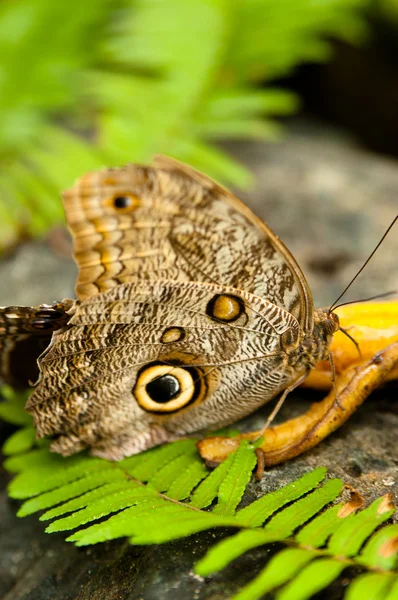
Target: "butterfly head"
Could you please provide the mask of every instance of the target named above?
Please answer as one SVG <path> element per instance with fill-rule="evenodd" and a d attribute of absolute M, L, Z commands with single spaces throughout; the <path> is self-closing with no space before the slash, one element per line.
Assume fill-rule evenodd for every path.
<path fill-rule="evenodd" d="M 314 365 L 320 360 L 325 360 L 328 356 L 330 352 L 330 348 L 334 334 L 340 329 L 340 324 L 338 315 L 332 312 L 328 309 L 319 309 L 315 311 L 314 318 L 314 328 L 311 336 L 311 340 L 317 347 L 312 349 L 312 355 L 314 359 Z"/>
<path fill-rule="evenodd" d="M 340 328 L 340 323 L 338 315 L 327 308 L 315 310 L 315 325 L 322 329 L 327 339 L 332 337 Z"/>
<path fill-rule="evenodd" d="M 338 315 L 329 309 L 325 309 L 319 312 L 324 312 L 325 316 L 324 321 L 324 326 L 325 330 L 328 334 L 333 336 L 340 328 L 340 323 Z"/>

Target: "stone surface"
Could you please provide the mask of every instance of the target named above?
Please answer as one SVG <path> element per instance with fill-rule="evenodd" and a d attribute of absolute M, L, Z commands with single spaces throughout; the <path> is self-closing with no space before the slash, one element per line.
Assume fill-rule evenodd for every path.
<path fill-rule="evenodd" d="M 254 169 L 258 179 L 256 189 L 244 198 L 274 229 L 288 245 L 308 276 L 318 305 L 332 302 L 379 239 L 396 212 L 398 173 L 395 162 L 371 154 L 357 148 L 343 136 L 318 126 L 298 123 L 284 142 L 276 145 L 252 144 L 228 146 L 232 151 Z M 180 600 L 227 600 L 246 582 L 256 575 L 276 548 L 260 548 L 248 553 L 218 575 L 205 579 L 196 576 L 191 567 L 214 542 L 226 535 L 226 531 L 211 531 L 163 546 L 133 547 L 122 541 L 79 549 L 65 542 L 63 534 L 47 535 L 36 515 L 21 520 L 16 517 L 18 503 L 7 498 L 5 488 L 9 476 L 3 471 L 0 476 L 0 597 L 4 600 Z M 331 477 L 339 477 L 359 491 L 367 502 L 389 491 L 398 503 L 398 462 L 396 452 L 398 428 L 398 406 L 396 400 L 396 387 L 391 386 L 374 394 L 343 427 L 316 448 L 301 457 L 270 470 L 260 482 L 251 482 L 244 499 L 245 503 L 292 480 L 319 465 L 326 465 Z M 55 258 L 43 242 L 23 246 L 0 264 L 0 274 L 2 281 L 0 304 L 49 302 L 72 294 L 75 267 L 64 258 Z M 383 292 L 397 287 L 397 235 L 395 231 L 374 259 L 374 267 L 366 270 L 352 293 L 354 298 Z M 300 390 L 292 394 L 279 416 L 279 420 L 290 418 L 305 410 L 319 395 L 307 390 Z M 268 406 L 243 421 L 242 429 L 258 428 L 269 411 Z M 327 592 L 330 599 L 343 597 L 342 579 Z"/>
<path fill-rule="evenodd" d="M 25 243 L 11 253 L 0 262 L 0 279 L 3 283 L 1 287 L 0 300 L 0 305 L 27 305 L 34 306 L 44 303 L 50 304 L 55 301 L 68 297 L 74 298 L 74 283 L 77 271 L 70 255 L 66 256 L 54 253 L 46 240 Z"/>

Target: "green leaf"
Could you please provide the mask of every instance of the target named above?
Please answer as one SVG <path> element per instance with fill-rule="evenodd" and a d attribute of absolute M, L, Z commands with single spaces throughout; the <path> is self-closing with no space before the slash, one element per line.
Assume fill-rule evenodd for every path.
<path fill-rule="evenodd" d="M 138 483 L 130 482 L 129 488 L 118 490 L 104 497 L 99 498 L 96 503 L 80 510 L 67 517 L 62 518 L 55 521 L 47 527 L 46 532 L 52 532 L 72 529 L 89 522 L 103 517 L 109 514 L 137 504 L 142 505 L 151 504 L 154 497 L 154 492 L 146 487 L 140 487 Z"/>
<path fill-rule="evenodd" d="M 133 466 L 127 466 L 129 459 L 121 463 L 128 473 L 143 481 L 149 481 L 159 472 L 161 468 L 166 467 L 170 463 L 187 452 L 193 453 L 196 449 L 194 440 L 182 440 L 173 443 L 164 445 L 153 450 L 147 453 L 143 453 L 140 460 L 136 461 Z"/>
<path fill-rule="evenodd" d="M 387 600 L 387 598 L 393 599 L 388 594 L 391 589 L 392 584 L 397 581 L 397 577 L 391 574 L 373 573 L 368 573 L 358 577 L 350 586 L 345 597 L 345 600 Z"/>
<path fill-rule="evenodd" d="M 180 511 L 175 509 L 174 513 L 168 523 L 161 524 L 158 529 L 156 519 L 147 520 L 144 528 L 138 528 L 131 539 L 132 544 L 158 544 L 163 543 L 191 535 L 195 533 L 216 527 L 228 526 L 234 523 L 226 518 L 209 513 L 203 512 L 194 512 L 187 509 Z M 162 509 L 161 517 L 164 514 Z"/>
<path fill-rule="evenodd" d="M 28 470 L 20 472 L 10 483 L 8 490 L 10 496 L 17 499 L 24 499 L 56 488 L 72 481 L 76 478 L 82 477 L 90 473 L 102 470 L 107 463 L 104 460 L 78 455 L 63 461 L 59 456 L 54 459 L 50 456 L 46 458 L 42 466 L 35 466 Z M 56 465 L 60 466 L 59 470 L 54 469 Z"/>
<path fill-rule="evenodd" d="M 80 545 L 111 539 L 115 536 L 133 536 L 131 541 L 135 544 L 160 543 L 184 537 L 193 533 L 217 526 L 228 525 L 233 525 L 233 521 L 212 514 L 191 509 L 177 503 L 170 503 L 165 499 L 155 495 L 143 501 L 137 501 L 137 505 L 113 517 L 107 521 L 78 532 L 72 535 L 68 540 L 73 541 Z"/>
<path fill-rule="evenodd" d="M 182 454 L 171 460 L 156 472 L 152 477 L 148 479 L 158 491 L 166 491 L 181 474 L 183 472 L 187 469 L 196 457 L 196 448 L 191 452 Z"/>
<path fill-rule="evenodd" d="M 298 532 L 296 539 L 299 544 L 305 546 L 309 546 L 316 548 L 323 546 L 329 537 L 338 530 L 343 520 L 338 516 L 342 506 L 342 504 L 338 504 L 331 507 L 315 518 Z"/>
<path fill-rule="evenodd" d="M 280 540 L 278 534 L 269 533 L 256 529 L 252 530 L 248 529 L 240 532 L 235 535 L 223 540 L 211 548 L 201 560 L 196 564 L 195 571 L 202 576 L 207 576 L 216 572 L 224 568 L 234 560 L 249 550 L 265 544 Z"/>
<path fill-rule="evenodd" d="M 167 496 L 173 499 L 182 500 L 188 498 L 192 491 L 199 483 L 202 480 L 207 476 L 209 472 L 200 460 L 196 458 L 172 483 L 167 491 Z"/>
<path fill-rule="evenodd" d="M 194 492 L 191 498 L 192 505 L 198 508 L 204 508 L 210 505 L 217 496 L 221 482 L 223 481 L 231 466 L 234 461 L 234 454 L 230 454 L 226 460 L 219 465 L 217 467 L 198 487 Z"/>
<path fill-rule="evenodd" d="M 5 402 L 0 402 L 0 418 L 9 423 L 16 425 L 21 425 L 30 424 L 31 420 L 27 414 L 19 407 Z"/>
<path fill-rule="evenodd" d="M 281 551 L 269 561 L 267 565 L 256 578 L 243 588 L 232 600 L 256 600 L 261 598 L 268 592 L 292 580 L 305 566 L 309 562 L 317 555 L 307 550 L 296 548 L 289 548 Z"/>
<path fill-rule="evenodd" d="M 301 570 L 296 577 L 281 590 L 276 596 L 276 600 L 305 600 L 309 599 L 315 594 L 324 588 L 335 580 L 348 565 L 344 563 L 333 559 L 325 558 L 320 558 L 312 562 Z"/>
<path fill-rule="evenodd" d="M 79 510 L 95 503 L 98 499 L 105 498 L 117 491 L 131 488 L 130 481 L 128 480 L 118 480 L 112 483 L 108 483 L 72 499 L 60 505 L 53 508 L 41 515 L 40 520 L 49 520 L 59 516 Z M 30 507 L 28 503 L 32 502 L 29 499 L 27 502 L 22 505 L 21 509 L 28 510 Z M 33 498 L 33 507 L 36 506 Z M 27 503 L 28 507 L 24 508 Z M 38 497 L 39 502 L 41 497 Z"/>
<path fill-rule="evenodd" d="M 135 506 L 130 507 L 112 516 L 103 522 L 89 526 L 85 529 L 80 530 L 68 537 L 67 541 L 75 542 L 77 546 L 93 544 L 120 537 L 124 537 L 129 534 L 128 527 L 134 529 L 134 521 L 143 522 L 149 515 L 158 516 L 157 508 L 165 509 L 164 516 L 168 515 L 170 511 L 175 507 L 169 507 L 161 497 L 154 496 L 141 502 Z"/>
<path fill-rule="evenodd" d="M 394 579 L 392 580 L 390 588 L 385 598 L 385 600 L 398 600 L 398 575 L 396 574 Z"/>
<path fill-rule="evenodd" d="M 367 567 L 373 569 L 379 569 L 388 570 L 392 569 L 396 566 L 398 558 L 398 524 L 394 524 L 383 528 L 373 535 L 367 543 L 357 559 L 359 563 L 361 563 Z"/>
<path fill-rule="evenodd" d="M 233 515 L 242 497 L 247 484 L 251 477 L 252 472 L 257 462 L 254 448 L 247 440 L 243 440 L 238 449 L 234 454 L 234 459 L 225 477 L 220 485 L 218 495 L 218 503 L 214 509 L 214 513 L 225 515 Z"/>
<path fill-rule="evenodd" d="M 4 400 L 0 401 L 0 419 L 15 425 L 24 426 L 30 426 L 32 423 L 32 417 L 24 410 L 28 395 L 26 392 L 17 392 L 7 385 L 2 385 L 0 388 L 0 395 Z M 0 181 L 0 192 L 1 190 L 1 179 Z"/>
<path fill-rule="evenodd" d="M 49 460 L 46 465 L 41 467 L 37 466 L 28 471 L 23 471 L 12 480 L 7 491 L 11 497 L 19 499 L 28 498 L 55 488 L 74 480 L 76 476 L 83 477 L 87 474 L 102 470 L 107 463 L 99 458 L 95 458 L 76 456 L 70 458 L 66 464 L 62 465 L 65 468 L 60 468 L 58 472 L 53 468 L 58 461 L 53 461 Z"/>
<path fill-rule="evenodd" d="M 3 446 L 2 450 L 5 455 L 11 455 L 21 453 L 26 451 L 33 447 L 36 439 L 36 431 L 32 426 L 28 426 L 18 430 L 7 439 Z"/>
<path fill-rule="evenodd" d="M 267 518 L 284 505 L 297 499 L 316 487 L 325 477 L 326 471 L 325 467 L 320 467 L 303 476 L 299 479 L 271 493 L 267 494 L 239 511 L 236 516 L 237 520 L 241 525 L 253 527 L 260 526 Z"/>
<path fill-rule="evenodd" d="M 24 516 L 56 505 L 77 497 L 89 491 L 114 481 L 119 481 L 124 479 L 124 475 L 122 471 L 111 467 L 103 469 L 98 473 L 91 474 L 59 487 L 54 490 L 42 494 L 24 502 L 18 512 L 18 516 Z"/>
<path fill-rule="evenodd" d="M 24 470 L 28 470 L 37 466 L 41 466 L 52 465 L 55 469 L 57 465 L 63 466 L 62 458 L 58 455 L 49 453 L 48 447 L 45 447 L 40 449 L 35 449 L 22 455 L 16 455 L 6 459 L 3 464 L 4 468 L 11 473 L 17 473 Z M 10 490 L 9 493 L 11 496 Z"/>
<path fill-rule="evenodd" d="M 279 512 L 276 516 L 273 517 L 265 527 L 265 531 L 278 533 L 282 539 L 292 534 L 294 530 L 318 513 L 323 507 L 336 498 L 341 491 L 343 484 L 339 479 L 333 479 L 326 482 L 323 486 Z"/>
<path fill-rule="evenodd" d="M 389 508 L 389 505 L 384 497 L 375 501 L 366 509 L 354 515 L 347 517 L 331 538 L 328 545 L 328 551 L 337 556 L 342 556 L 349 557 L 355 555 L 359 550 L 366 539 L 381 523 L 389 519 L 394 512 L 394 508 Z"/>

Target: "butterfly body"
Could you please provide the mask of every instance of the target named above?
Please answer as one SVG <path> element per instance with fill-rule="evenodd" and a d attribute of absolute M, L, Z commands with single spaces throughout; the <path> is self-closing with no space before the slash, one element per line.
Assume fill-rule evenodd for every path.
<path fill-rule="evenodd" d="M 339 326 L 337 316 L 314 309 L 311 294 L 300 268 L 280 240 L 231 194 L 205 176 L 170 159 L 163 159 L 154 167 L 130 166 L 87 174 L 64 197 L 66 217 L 74 238 L 74 255 L 79 268 L 76 303 L 68 307 L 68 323 L 54 333 L 50 345 L 39 360 L 40 379 L 26 407 L 33 415 L 39 436 L 54 435 L 53 449 L 67 455 L 89 446 L 95 455 L 117 459 L 199 430 L 218 427 L 239 420 L 303 377 L 318 361 L 327 358 L 332 337 Z"/>

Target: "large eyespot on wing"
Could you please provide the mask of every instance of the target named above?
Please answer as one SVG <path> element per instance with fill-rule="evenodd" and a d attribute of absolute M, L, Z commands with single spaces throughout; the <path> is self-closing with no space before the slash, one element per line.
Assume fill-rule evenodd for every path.
<path fill-rule="evenodd" d="M 239 296 L 228 294 L 215 294 L 208 303 L 206 309 L 206 314 L 213 320 L 226 323 L 231 323 L 237 321 L 245 312 L 245 305 L 243 300 Z"/>
<path fill-rule="evenodd" d="M 186 366 L 182 364 L 173 366 L 160 362 L 153 362 L 146 365 L 139 370 L 133 392 L 135 398 L 142 409 L 157 414 L 174 413 L 202 399 L 206 391 L 206 382 L 204 374 L 200 368 Z"/>

